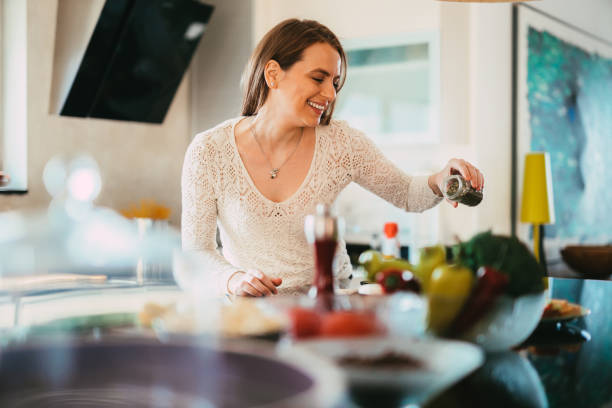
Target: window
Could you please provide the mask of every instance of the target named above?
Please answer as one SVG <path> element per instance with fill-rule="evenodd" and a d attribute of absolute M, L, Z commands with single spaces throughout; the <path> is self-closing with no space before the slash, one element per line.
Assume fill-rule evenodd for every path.
<path fill-rule="evenodd" d="M 27 192 L 27 43 L 27 2 L 22 0 L 0 0 L 0 31 L 1 35 L 0 50 L 0 171 L 9 175 L 9 183 L 0 185 L 0 192 Z"/>
<path fill-rule="evenodd" d="M 392 37 L 360 39 L 344 41 L 348 59 L 347 80 L 338 99 L 337 117 L 347 120 L 351 125 L 363 131 L 380 145 L 392 144 L 423 143 L 438 142 L 439 92 L 439 37 L 437 33 L 424 33 L 422 34 L 405 34 Z"/>

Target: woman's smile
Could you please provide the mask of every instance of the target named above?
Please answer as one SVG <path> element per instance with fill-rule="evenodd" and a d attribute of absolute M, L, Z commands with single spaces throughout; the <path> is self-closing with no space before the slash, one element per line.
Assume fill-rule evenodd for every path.
<path fill-rule="evenodd" d="M 309 100 L 308 99 L 307 103 L 313 110 L 317 115 L 317 116 L 321 116 L 324 111 L 326 107 L 326 105 L 317 103 Z"/>

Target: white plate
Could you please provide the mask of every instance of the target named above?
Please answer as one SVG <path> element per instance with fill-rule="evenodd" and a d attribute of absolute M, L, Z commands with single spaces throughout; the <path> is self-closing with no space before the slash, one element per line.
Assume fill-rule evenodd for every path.
<path fill-rule="evenodd" d="M 302 341 L 292 346 L 296 349 L 304 349 L 336 362 L 345 357 L 352 357 L 371 359 L 391 353 L 409 357 L 423 363 L 416 367 L 397 368 L 341 366 L 351 387 L 363 387 L 380 389 L 380 392 L 401 390 L 404 394 L 404 403 L 416 403 L 421 404 L 457 382 L 483 364 L 484 358 L 482 350 L 473 344 L 456 341 L 436 340 L 428 338 L 420 339 L 393 337 L 370 337 L 366 338 L 338 339 L 325 339 Z"/>
<path fill-rule="evenodd" d="M 570 321 L 576 319 L 580 317 L 585 317 L 591 313 L 590 309 L 581 306 L 574 303 L 569 304 L 574 307 L 578 306 L 578 309 L 574 312 L 556 316 L 552 316 L 542 317 L 541 320 L 543 322 L 557 322 Z"/>

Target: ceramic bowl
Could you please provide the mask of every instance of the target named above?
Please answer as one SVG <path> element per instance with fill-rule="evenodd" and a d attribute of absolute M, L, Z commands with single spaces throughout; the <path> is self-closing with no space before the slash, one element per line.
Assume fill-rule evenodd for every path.
<path fill-rule="evenodd" d="M 521 343 L 528 338 L 540 321 L 546 302 L 546 292 L 525 295 L 515 298 L 504 295 L 497 298 L 490 307 L 471 327 L 459 334 L 455 333 L 446 333 L 445 337 L 463 340 L 477 344 L 487 351 L 496 351 L 507 350 Z M 394 335 L 414 337 L 431 336 L 435 335 L 428 327 L 428 316 L 432 311 L 427 309 L 431 304 L 426 298 L 407 295 L 395 295 L 388 301 L 387 314 L 385 322 L 389 328 L 389 332 Z M 449 302 L 437 302 L 438 305 L 453 305 L 453 299 L 447 299 Z"/>
<path fill-rule="evenodd" d="M 483 363 L 483 353 L 479 348 L 469 343 L 429 338 L 387 337 L 320 339 L 302 341 L 289 346 L 292 351 L 303 349 L 330 360 L 342 369 L 347 377 L 350 397 L 360 406 L 411 406 L 423 404 L 473 371 Z"/>
<path fill-rule="evenodd" d="M 546 302 L 546 292 L 530 294 L 514 298 L 509 296 L 502 296 L 497 299 L 490 310 L 469 329 L 458 338 L 478 344 L 488 352 L 507 350 L 520 344 L 527 339 L 537 326 L 541 319 Z"/>
<path fill-rule="evenodd" d="M 571 245 L 564 247 L 561 251 L 561 255 L 565 263 L 571 267 L 575 271 L 588 278 L 608 278 L 612 273 L 612 245 Z"/>

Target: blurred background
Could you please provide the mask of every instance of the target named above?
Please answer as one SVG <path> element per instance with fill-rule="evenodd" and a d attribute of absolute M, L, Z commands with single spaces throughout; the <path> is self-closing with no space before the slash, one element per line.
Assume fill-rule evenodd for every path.
<path fill-rule="evenodd" d="M 422 246 L 438 242 L 452 244 L 456 237 L 467 239 L 478 231 L 490 229 L 497 233 L 509 233 L 513 230 L 512 149 L 513 106 L 512 99 L 512 4 L 457 3 L 429 0 L 387 0 L 376 3 L 360 0 L 313 0 L 308 2 L 277 0 L 211 0 L 205 3 L 215 6 L 205 25 L 190 27 L 193 50 L 185 49 L 183 64 L 166 73 L 175 87 L 165 97 L 168 105 L 155 123 L 101 114 L 84 117 L 68 116 L 64 104 L 106 1 L 102 0 L 2 0 L 2 132 L 0 136 L 0 169 L 11 176 L 10 183 L 1 186 L 0 211 L 46 206 L 50 198 L 43 186 L 42 174 L 45 164 L 57 154 L 87 153 L 99 164 L 103 186 L 95 204 L 121 211 L 147 198 L 169 209 L 169 224 L 180 227 L 180 174 L 184 153 L 193 135 L 240 113 L 240 74 L 255 44 L 266 31 L 285 17 L 313 18 L 329 26 L 344 42 L 351 60 L 346 88 L 340 93 L 337 116 L 366 131 L 392 160 L 409 173 L 426 174 L 440 169 L 450 157 L 461 157 L 476 163 L 486 176 L 485 200 L 476 208 L 441 206 L 419 215 L 405 214 L 357 186 L 349 186 L 337 203 L 337 210 L 347 221 L 347 242 L 369 246 L 374 234 L 381 234 L 383 222 L 398 221 L 400 242 L 404 245 Z M 530 7 L 610 42 L 612 38 L 612 3 L 608 0 L 545 0 L 529 3 Z M 155 38 L 155 16 L 146 16 L 132 28 L 165 50 L 164 38 Z"/>

